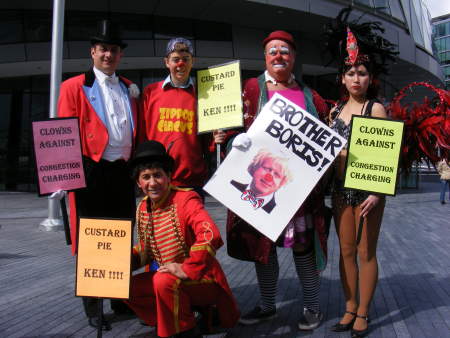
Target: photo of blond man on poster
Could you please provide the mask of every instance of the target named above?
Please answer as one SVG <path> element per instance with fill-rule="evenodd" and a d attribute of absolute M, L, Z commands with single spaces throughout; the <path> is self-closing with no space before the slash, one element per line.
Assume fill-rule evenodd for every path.
<path fill-rule="evenodd" d="M 233 179 L 229 183 L 242 192 L 241 200 L 249 203 L 255 210 L 260 208 L 270 214 L 276 205 L 275 196 L 276 191 L 278 190 L 291 180 L 291 174 L 287 165 L 287 159 L 277 156 L 265 149 L 261 149 L 253 159 L 247 169 L 248 173 L 253 177 L 250 183 L 241 183 Z"/>

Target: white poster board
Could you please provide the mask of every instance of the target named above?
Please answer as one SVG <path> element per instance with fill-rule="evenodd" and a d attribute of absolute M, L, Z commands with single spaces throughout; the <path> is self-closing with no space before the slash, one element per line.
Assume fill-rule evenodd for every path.
<path fill-rule="evenodd" d="M 233 148 L 219 168 L 203 189 L 274 242 L 276 240 L 345 144 L 346 140 L 316 118 L 279 94 L 275 94 L 263 108 L 247 133 L 252 142 L 251 146 L 246 152 Z"/>

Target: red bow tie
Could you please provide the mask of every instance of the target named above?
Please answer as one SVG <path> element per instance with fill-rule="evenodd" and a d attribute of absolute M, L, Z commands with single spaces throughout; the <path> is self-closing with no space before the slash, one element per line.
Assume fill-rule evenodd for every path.
<path fill-rule="evenodd" d="M 264 198 L 257 198 L 254 193 L 250 190 L 246 190 L 242 193 L 241 198 L 241 199 L 245 201 L 249 201 L 252 205 L 255 210 L 261 207 L 264 202 Z"/>

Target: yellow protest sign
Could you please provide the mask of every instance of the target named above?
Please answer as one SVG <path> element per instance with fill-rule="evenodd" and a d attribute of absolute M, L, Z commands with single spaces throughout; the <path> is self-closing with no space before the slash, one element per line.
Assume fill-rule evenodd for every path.
<path fill-rule="evenodd" d="M 404 122 L 370 117 L 353 116 L 351 133 L 349 141 L 344 187 L 391 195 L 395 194 L 396 181 L 398 169 L 399 158 L 402 141 Z"/>
<path fill-rule="evenodd" d="M 81 296 L 105 298 L 114 298 L 129 299 L 131 269 L 132 225 L 131 220 L 104 219 L 80 218 L 78 238 L 78 248 L 76 282 L 76 296 Z"/>
<path fill-rule="evenodd" d="M 207 132 L 219 129 L 225 129 L 235 127 L 239 127 L 243 125 L 241 89 L 240 66 L 239 61 L 234 61 L 226 64 L 209 67 L 208 69 L 198 70 L 197 75 L 198 109 L 198 133 Z"/>

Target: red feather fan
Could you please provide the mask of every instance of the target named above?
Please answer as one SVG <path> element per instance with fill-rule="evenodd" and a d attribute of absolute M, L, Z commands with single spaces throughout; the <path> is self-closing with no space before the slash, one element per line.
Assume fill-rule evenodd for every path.
<path fill-rule="evenodd" d="M 395 120 L 401 120 L 405 122 L 403 145 L 401 156 L 401 165 L 404 170 L 408 171 L 411 167 L 414 161 L 425 161 L 428 165 L 436 163 L 440 158 L 449 157 L 450 151 L 450 92 L 442 89 L 437 88 L 430 84 L 425 82 L 413 82 L 399 91 L 392 101 L 388 108 L 388 114 Z M 436 95 L 431 101 L 426 97 L 422 103 L 415 102 L 412 104 L 402 105 L 400 101 L 407 95 L 407 90 L 417 86 L 423 86 L 428 88 Z"/>

